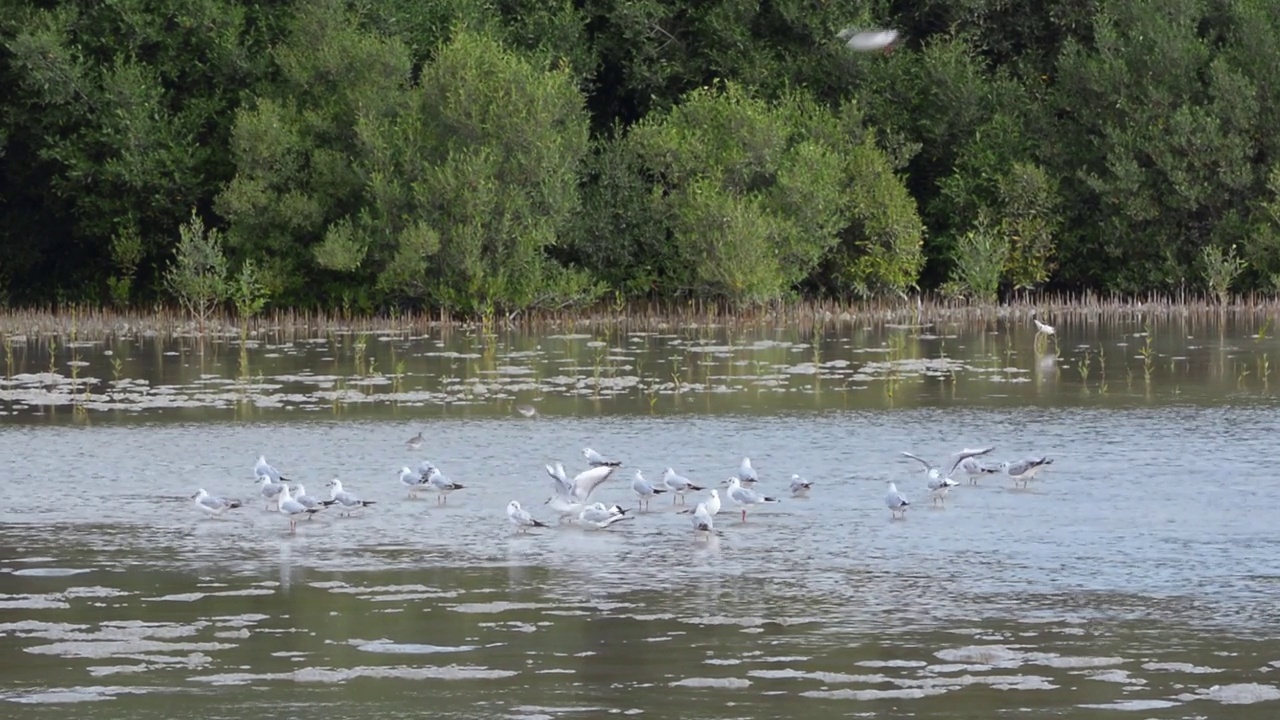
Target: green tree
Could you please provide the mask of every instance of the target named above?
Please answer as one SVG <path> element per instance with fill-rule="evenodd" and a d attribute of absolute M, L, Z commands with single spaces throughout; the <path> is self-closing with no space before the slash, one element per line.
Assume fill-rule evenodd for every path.
<path fill-rule="evenodd" d="M 198 322 L 202 334 L 209 316 L 230 296 L 231 288 L 228 279 L 228 265 L 223 250 L 219 232 L 215 229 L 207 230 L 200 216 L 193 211 L 189 220 L 182 225 L 174 257 L 164 275 L 166 285 L 178 301 Z"/>

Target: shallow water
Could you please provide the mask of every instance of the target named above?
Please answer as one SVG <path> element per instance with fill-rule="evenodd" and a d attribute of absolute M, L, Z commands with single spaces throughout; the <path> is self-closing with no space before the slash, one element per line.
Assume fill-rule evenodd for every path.
<path fill-rule="evenodd" d="M 1279 536 L 1269 498 L 1278 481 L 1267 470 L 1278 423 L 1266 359 L 1278 349 L 1263 327 L 1192 327 L 1154 324 L 1150 363 L 1139 352 L 1148 324 L 1059 326 L 1058 343 L 1038 351 L 1023 326 L 890 328 L 752 333 L 712 329 L 608 338 L 616 369 L 596 375 L 592 340 L 511 336 L 369 339 L 359 373 L 355 337 L 255 341 L 242 381 L 238 347 L 210 343 L 202 357 L 173 341 L 133 337 L 55 351 L 59 377 L 21 378 L 49 363 L 44 342 L 22 341 L 0 398 L 0 479 L 0 705 L 6 717 L 50 717 L 69 708 L 90 717 L 264 717 L 285 715 L 557 718 L 631 714 L 712 718 L 815 717 L 1264 717 L 1280 708 Z M 577 472 L 586 445 L 657 478 L 668 464 L 700 483 L 717 484 L 748 454 L 779 503 L 751 512 L 745 524 L 727 502 L 710 540 L 696 540 L 687 517 L 664 496 L 636 518 L 600 532 L 565 526 L 515 535 L 502 510 L 511 498 L 552 522 L 544 464 L 558 459 Z M 1055 462 L 1025 491 L 998 475 L 953 490 L 944 509 L 930 509 L 920 467 L 896 454 L 905 449 L 941 461 L 952 449 L 994 443 L 998 459 L 1045 453 Z M 351 518 L 324 512 L 289 535 L 287 521 L 258 503 L 251 468 L 259 452 L 317 496 L 331 476 L 376 505 Z M 409 501 L 395 473 L 427 457 L 465 487 L 439 508 L 430 493 Z M 187 499 L 197 487 L 246 500 L 246 506 L 219 519 L 203 518 Z M 889 479 L 915 501 L 905 521 L 891 521 L 882 499 Z M 374 347 L 375 370 L 404 363 L 398 378 L 358 387 Z M 786 497 L 786 480 L 794 471 L 816 482 L 810 499 Z M 601 487 L 599 500 L 636 505 L 621 478 Z M 84 377 L 109 377 L 119 356 L 121 380 L 84 387 Z M 416 453 L 402 443 L 420 428 L 428 440 Z M 1087 345 L 1094 364 L 1086 379 L 1077 371 Z M 1101 349 L 1109 364 L 1104 392 L 1096 357 Z M 528 420 L 511 409 L 526 402 L 540 412 Z M 63 361 L 75 352 L 76 390 Z"/>

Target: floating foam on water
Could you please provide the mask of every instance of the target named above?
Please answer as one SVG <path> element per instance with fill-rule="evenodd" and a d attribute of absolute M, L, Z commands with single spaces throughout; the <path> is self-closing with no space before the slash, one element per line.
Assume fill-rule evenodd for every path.
<path fill-rule="evenodd" d="M 828 684 L 853 683 L 876 684 L 891 682 L 900 682 L 883 675 L 857 675 L 820 671 L 804 671 L 791 668 L 784 669 L 760 669 L 747 671 L 748 676 L 766 679 L 812 679 Z"/>
<path fill-rule="evenodd" d="M 1177 706 L 1182 703 L 1172 701 L 1153 699 L 1134 699 L 1132 700 L 1120 700 L 1106 704 L 1081 704 L 1076 707 L 1091 709 L 1126 711 L 1138 711 L 1163 709 Z"/>
<path fill-rule="evenodd" d="M 245 589 L 211 592 L 207 593 L 197 592 L 174 594 L 143 599 L 147 601 L 188 602 L 193 602 L 208 597 L 231 597 L 276 595 L 276 590 L 265 588 L 243 588 Z"/>
<path fill-rule="evenodd" d="M 34 693 L 3 696 L 6 701 L 24 704 L 53 704 L 91 702 L 114 699 L 114 695 L 125 694 L 144 694 L 151 691 L 151 688 L 131 687 L 109 687 L 94 686 L 62 689 L 51 689 Z"/>
<path fill-rule="evenodd" d="M 74 641 L 60 642 L 24 648 L 24 652 L 40 655 L 52 655 L 66 657 L 101 659 L 116 657 L 136 658 L 145 653 L 163 653 L 224 650 L 236 647 L 236 645 L 221 643 L 175 643 L 150 640 L 130 640 L 128 641 Z"/>
<path fill-rule="evenodd" d="M 704 660 L 704 664 L 725 666 L 742 664 L 740 663 L 744 662 L 740 659 L 726 658 L 709 658 Z"/>
<path fill-rule="evenodd" d="M 401 679 L 415 680 L 430 679 L 449 680 L 498 679 L 516 676 L 519 672 L 481 667 L 451 665 L 442 667 L 412 667 L 398 666 L 376 667 L 360 667 L 340 669 L 317 667 L 300 668 L 288 673 L 226 673 L 210 675 L 190 676 L 189 681 L 218 685 L 249 684 L 256 681 L 291 680 L 301 683 L 319 682 L 324 683 L 344 682 L 356 678 Z"/>
<path fill-rule="evenodd" d="M 480 646 L 473 645 L 453 646 L 440 646 L 428 644 L 397 643 L 384 639 L 371 641 L 363 640 L 351 640 L 347 642 L 361 651 L 368 652 L 398 654 L 426 654 L 464 652 L 479 649 Z"/>
<path fill-rule="evenodd" d="M 1164 671 L 1177 672 L 1191 674 L 1209 674 L 1223 672 L 1223 670 L 1206 666 L 1199 666 L 1181 662 L 1149 662 L 1143 664 L 1141 667 L 1146 670 L 1155 671 Z"/>
<path fill-rule="evenodd" d="M 928 688 L 880 689 L 870 689 L 854 690 L 850 689 L 828 690 L 816 690 L 801 692 L 801 696 L 805 697 L 825 699 L 842 699 L 866 701 L 888 699 L 920 699 L 926 697 L 940 695 L 948 692 L 951 688 L 937 687 Z"/>
<path fill-rule="evenodd" d="M 945 649 L 935 652 L 936 657 L 949 662 L 971 664 L 1000 668 L 1011 668 L 1026 664 L 1034 664 L 1063 669 L 1097 667 L 1121 664 L 1126 661 L 1120 657 L 1064 656 L 1054 653 L 1024 651 L 1008 645 L 982 645 Z"/>
<path fill-rule="evenodd" d="M 133 595 L 134 593 L 116 588 L 96 586 L 90 587 L 74 587 L 67 590 L 63 591 L 62 595 L 67 598 L 98 598 L 125 597 Z"/>
<path fill-rule="evenodd" d="M 927 665 L 925 661 L 911 660 L 869 660 L 865 661 L 859 661 L 854 664 L 865 667 L 891 667 L 910 668 L 923 667 Z"/>
<path fill-rule="evenodd" d="M 1237 683 L 1239 684 L 1215 685 L 1206 690 L 1202 689 L 1195 694 L 1184 694 L 1176 697 L 1180 700 L 1211 700 L 1224 704 L 1250 704 L 1280 700 L 1280 690 L 1273 686 L 1254 683 Z"/>
<path fill-rule="evenodd" d="M 497 601 L 486 603 L 466 603 L 455 605 L 449 608 L 457 612 L 481 614 L 493 614 L 516 610 L 531 610 L 557 607 L 553 604 L 543 603 L 522 603 L 502 601 Z"/>
<path fill-rule="evenodd" d="M 673 687 L 716 688 L 739 689 L 751 686 L 751 681 L 744 678 L 721 678 L 691 677 L 669 683 Z"/>
<path fill-rule="evenodd" d="M 31 633 L 68 632 L 83 629 L 89 627 L 88 625 L 65 623 L 59 623 L 31 620 L 25 620 L 17 622 L 0 623 L 0 634 L 19 633 Z"/>
<path fill-rule="evenodd" d="M 67 568 L 45 567 L 39 567 L 35 568 L 26 568 L 18 570 L 12 572 L 13 575 L 27 577 L 63 577 L 91 572 L 92 570 L 88 568 Z"/>
<path fill-rule="evenodd" d="M 1106 670 L 1095 670 L 1086 672 L 1085 676 L 1093 680 L 1115 683 L 1125 685 L 1144 685 L 1148 683 L 1146 679 L 1132 677 L 1129 672 L 1121 669 L 1108 669 Z"/>
<path fill-rule="evenodd" d="M 70 609 L 70 604 L 60 599 L 55 595 L 0 595 L 0 609 Z"/>

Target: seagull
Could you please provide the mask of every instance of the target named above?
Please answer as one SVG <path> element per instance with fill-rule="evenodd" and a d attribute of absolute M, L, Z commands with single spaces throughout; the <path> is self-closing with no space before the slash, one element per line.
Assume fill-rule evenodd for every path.
<path fill-rule="evenodd" d="M 292 498 L 286 484 L 284 487 L 279 503 L 278 511 L 290 519 L 291 533 L 296 534 L 296 516 L 305 514 L 309 517 L 315 513 L 319 512 L 319 508 L 308 508 Z"/>
<path fill-rule="evenodd" d="M 758 480 L 758 475 L 752 466 L 749 457 L 744 457 L 741 462 L 737 478 L 738 477 L 742 485 L 747 486 L 754 485 Z"/>
<path fill-rule="evenodd" d="M 610 477 L 616 470 L 616 466 L 601 465 L 590 469 L 578 474 L 568 485 L 568 495 L 570 499 L 586 503 L 594 491 Z M 558 477 L 556 482 L 566 482 Z M 564 470 L 557 464 L 558 471 Z"/>
<path fill-rule="evenodd" d="M 421 490 L 425 483 L 423 474 L 414 472 L 406 466 L 403 466 L 399 474 L 399 480 L 408 490 L 408 498 L 415 498 L 418 491 Z"/>
<path fill-rule="evenodd" d="M 1014 462 L 1004 461 L 999 468 L 1005 472 L 1014 479 L 1016 488 L 1020 481 L 1025 489 L 1028 485 L 1030 480 L 1034 479 L 1040 470 L 1053 462 L 1052 458 L 1043 457 L 1033 457 Z"/>
<path fill-rule="evenodd" d="M 727 494 L 730 500 L 742 508 L 742 522 L 746 522 L 747 512 L 747 507 L 755 504 L 770 503 L 779 503 L 778 499 L 762 495 L 754 490 L 742 487 L 740 477 L 732 476 L 727 480 L 728 488 Z"/>
<path fill-rule="evenodd" d="M 273 482 L 269 476 L 265 475 L 261 475 L 256 479 L 260 486 L 260 494 L 266 501 L 265 509 L 270 510 L 272 503 L 276 503 L 278 510 L 278 503 L 286 485 L 280 482 Z"/>
<path fill-rule="evenodd" d="M 530 527 L 548 527 L 546 524 L 532 518 L 530 514 L 522 507 L 518 501 L 512 500 L 507 507 L 507 515 L 509 519 L 517 528 L 517 532 L 525 532 Z"/>
<path fill-rule="evenodd" d="M 990 467 L 983 465 L 972 457 L 968 457 L 960 462 L 959 467 L 966 475 L 969 479 L 971 485 L 976 485 L 978 477 L 985 474 L 993 474 L 1001 471 L 999 467 Z"/>
<path fill-rule="evenodd" d="M 558 523 L 562 523 L 577 517 L 580 512 L 586 507 L 585 504 L 572 499 L 569 495 L 555 494 L 545 502 L 549 507 L 559 515 Z"/>
<path fill-rule="evenodd" d="M 330 500 L 334 503 L 338 504 L 345 511 L 343 515 L 349 515 L 352 511 L 375 504 L 376 501 L 369 501 L 361 500 L 351 493 L 344 490 L 341 481 L 336 478 L 334 478 L 325 485 L 331 489 L 331 495 Z"/>
<path fill-rule="evenodd" d="M 905 451 L 900 453 L 904 456 L 916 460 L 925 466 L 927 479 L 932 480 L 950 477 L 960 463 L 967 459 L 982 456 L 991 453 L 995 448 L 991 447 L 974 449 L 966 448 L 959 451 L 952 456 L 952 464 L 945 474 L 941 472 L 940 468 L 913 454 Z"/>
<path fill-rule="evenodd" d="M 1040 321 L 1037 317 L 1036 311 L 1033 310 L 1030 316 L 1037 330 L 1037 334 L 1044 335 L 1055 335 L 1056 331 L 1054 327 Z"/>
<path fill-rule="evenodd" d="M 959 483 L 949 477 L 945 477 L 930 478 L 927 482 L 927 486 L 931 494 L 931 501 L 936 504 L 940 505 L 945 504 L 945 497 L 951 488 L 959 485 Z"/>
<path fill-rule="evenodd" d="M 232 500 L 219 496 L 215 496 L 209 495 L 205 489 L 201 488 L 190 498 L 194 501 L 196 507 L 212 517 L 220 516 L 228 510 L 238 508 L 242 506 L 241 502 L 237 500 Z"/>
<path fill-rule="evenodd" d="M 593 525 L 601 530 L 617 522 L 634 519 L 634 516 L 627 515 L 625 511 L 616 505 L 611 508 L 607 508 L 602 504 L 598 502 L 584 508 L 579 515 L 579 520 L 585 523 Z"/>
<path fill-rule="evenodd" d="M 665 469 L 663 476 L 663 481 L 667 488 L 673 492 L 673 506 L 676 502 L 677 498 L 683 503 L 685 499 L 685 494 L 691 490 L 700 491 L 705 488 L 694 484 L 685 477 L 676 474 L 673 468 L 669 467 Z"/>
<path fill-rule="evenodd" d="M 717 515 L 721 508 L 722 504 L 719 492 L 715 487 L 708 490 L 708 498 L 697 505 L 705 506 L 709 513 L 713 516 Z M 688 514 L 696 512 L 696 508 L 681 510 L 679 514 Z"/>
<path fill-rule="evenodd" d="M 314 509 L 318 511 L 335 503 L 333 501 L 322 501 L 306 494 L 305 486 L 300 483 L 295 483 L 291 494 L 292 499 L 308 509 Z"/>
<path fill-rule="evenodd" d="M 793 498 L 800 497 L 807 497 L 813 483 L 804 479 L 796 473 L 791 476 L 789 488 Z"/>
<path fill-rule="evenodd" d="M 886 504 L 891 511 L 892 517 L 897 518 L 900 514 L 905 520 L 905 514 L 910 503 L 897 489 L 895 483 L 889 481 L 888 490 L 885 500 Z"/>
<path fill-rule="evenodd" d="M 692 521 L 695 532 L 700 535 L 703 533 L 712 533 L 714 526 L 713 515 L 704 503 L 699 503 L 694 510 Z"/>
<path fill-rule="evenodd" d="M 289 478 L 283 478 L 277 470 L 266 461 L 264 455 L 260 455 L 255 466 L 254 471 L 256 477 L 267 477 L 274 483 L 289 482 Z"/>
<path fill-rule="evenodd" d="M 426 483 L 438 492 L 438 504 L 446 504 L 448 494 L 456 490 L 465 488 L 465 486 L 450 480 L 437 468 L 432 467 L 426 478 Z"/>
<path fill-rule="evenodd" d="M 424 438 L 422 433 L 420 430 L 415 436 L 406 441 L 406 445 L 409 450 L 418 450 L 424 444 Z"/>
<path fill-rule="evenodd" d="M 632 491 L 636 494 L 639 499 L 639 507 L 643 509 L 647 508 L 652 498 L 657 495 L 667 491 L 667 488 L 658 488 L 653 485 L 643 477 L 641 471 L 637 470 L 631 486 Z"/>
<path fill-rule="evenodd" d="M 622 463 L 618 461 L 607 460 L 597 452 L 590 448 L 584 448 L 582 452 L 588 463 L 593 467 L 609 466 L 610 467 L 620 467 Z"/>
<path fill-rule="evenodd" d="M 884 49 L 887 53 L 899 36 L 898 31 L 893 29 L 883 30 L 873 30 L 859 31 L 853 28 L 846 28 L 838 34 L 839 39 L 846 41 L 846 46 L 853 50 L 863 52 Z"/>
<path fill-rule="evenodd" d="M 538 414 L 536 408 L 530 405 L 519 405 L 514 408 L 518 413 L 524 417 L 529 418 L 535 417 Z"/>
<path fill-rule="evenodd" d="M 554 466 L 550 465 L 544 466 L 548 474 L 554 482 L 555 488 L 556 495 L 571 495 L 573 491 L 573 484 L 568 480 L 563 466 L 560 462 L 556 462 Z"/>

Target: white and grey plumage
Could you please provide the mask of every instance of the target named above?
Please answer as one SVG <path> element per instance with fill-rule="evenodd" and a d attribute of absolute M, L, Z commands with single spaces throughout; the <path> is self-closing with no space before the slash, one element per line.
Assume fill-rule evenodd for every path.
<path fill-rule="evenodd" d="M 318 511 L 333 503 L 333 501 L 322 501 L 307 494 L 303 483 L 295 483 L 292 489 L 291 498 L 308 509 L 314 509 Z"/>
<path fill-rule="evenodd" d="M 532 516 L 522 507 L 518 501 L 512 500 L 507 507 L 507 515 L 510 522 L 516 526 L 518 532 L 524 532 L 531 527 L 548 527 L 546 524 L 532 518 Z"/>
<path fill-rule="evenodd" d="M 1043 322 L 1038 319 L 1036 311 L 1032 311 L 1030 316 L 1037 330 L 1037 335 L 1055 335 L 1056 331 L 1054 327 Z"/>
<path fill-rule="evenodd" d="M 984 465 L 973 457 L 969 457 L 962 460 L 959 465 L 959 469 L 964 472 L 968 478 L 971 485 L 977 485 L 977 479 L 983 475 L 992 474 L 1000 472 L 1000 467 L 991 467 Z"/>
<path fill-rule="evenodd" d="M 910 504 L 906 497 L 897 490 L 895 482 L 888 482 L 888 491 L 885 498 L 886 504 L 895 518 L 899 516 L 905 518 L 905 513 Z"/>
<path fill-rule="evenodd" d="M 727 494 L 730 501 L 741 508 L 742 516 L 742 522 L 746 521 L 748 507 L 758 504 L 771 503 L 778 503 L 779 499 L 766 496 L 742 485 L 739 476 L 729 477 Z"/>
<path fill-rule="evenodd" d="M 438 493 L 437 500 L 439 504 L 446 504 L 448 494 L 465 487 L 464 485 L 452 481 L 448 478 L 437 468 L 432 468 L 428 474 L 426 480 L 427 484 Z"/>
<path fill-rule="evenodd" d="M 406 466 L 403 466 L 399 474 L 399 479 L 401 484 L 407 488 L 407 495 L 410 499 L 416 497 L 416 493 L 424 488 L 426 482 L 422 474 L 415 472 Z"/>
<path fill-rule="evenodd" d="M 1013 462 L 1007 461 L 1001 463 L 1000 469 L 1007 473 L 1015 481 L 1015 488 L 1020 482 L 1025 489 L 1029 483 L 1042 469 L 1053 462 L 1052 458 L 1043 457 L 1032 457 Z"/>
<path fill-rule="evenodd" d="M 319 511 L 319 508 L 308 508 L 292 498 L 288 489 L 286 484 L 279 500 L 278 511 L 290 520 L 291 533 L 296 533 L 296 526 L 297 516 L 302 515 L 311 515 Z"/>
<path fill-rule="evenodd" d="M 758 482 L 758 474 L 752 465 L 749 457 L 744 457 L 741 462 L 737 477 L 743 486 L 751 486 Z"/>
<path fill-rule="evenodd" d="M 620 467 L 622 463 L 620 461 L 608 460 L 591 448 L 584 448 L 582 452 L 588 463 L 593 467 L 600 467 L 604 466 L 615 467 Z"/>
<path fill-rule="evenodd" d="M 563 523 L 567 520 L 571 520 L 576 519 L 579 513 L 586 507 L 584 503 L 579 502 L 568 495 L 555 494 L 544 503 L 558 515 L 558 522 Z"/>
<path fill-rule="evenodd" d="M 606 508 L 603 503 L 597 502 L 583 508 L 579 515 L 579 521 L 602 529 L 618 522 L 634 519 L 634 516 L 627 515 L 626 511 L 617 506 Z"/>
<path fill-rule="evenodd" d="M 568 496 L 572 494 L 573 490 L 573 483 L 568 479 L 563 466 L 559 461 L 553 465 L 548 465 L 544 466 L 546 471 L 553 481 L 555 494 Z"/>
<path fill-rule="evenodd" d="M 228 510 L 238 508 L 243 504 L 239 501 L 211 495 L 201 487 L 191 498 L 198 509 L 212 517 L 220 516 Z"/>
<path fill-rule="evenodd" d="M 289 482 L 289 478 L 284 478 L 275 468 L 266 461 L 264 455 L 260 455 L 254 468 L 255 477 L 267 477 L 274 483 Z"/>
<path fill-rule="evenodd" d="M 535 417 L 538 414 L 536 408 L 530 405 L 519 405 L 514 408 L 518 413 L 524 417 L 529 418 Z"/>
<path fill-rule="evenodd" d="M 653 497 L 664 492 L 668 492 L 666 488 L 658 488 L 644 478 L 641 471 L 637 470 L 631 485 L 631 488 L 638 498 L 639 502 L 639 507 L 643 509 L 647 508 Z"/>
<path fill-rule="evenodd" d="M 911 453 L 903 451 L 902 455 L 920 462 L 925 468 L 927 478 L 931 480 L 951 476 L 955 469 L 965 460 L 986 455 L 993 451 L 995 447 L 991 446 L 984 448 L 965 448 L 951 455 L 951 463 L 944 474 L 939 467 L 932 464 L 920 457 Z"/>
<path fill-rule="evenodd" d="M 712 533 L 714 526 L 713 515 L 704 503 L 699 503 L 696 507 L 693 513 L 692 523 L 696 533 L 700 535 L 703 533 Z"/>
<path fill-rule="evenodd" d="M 797 474 L 793 474 L 790 479 L 789 487 L 792 497 L 807 497 L 813 484 L 811 481 L 806 480 Z"/>
<path fill-rule="evenodd" d="M 932 477 L 927 480 L 927 486 L 930 491 L 932 502 L 940 505 L 945 504 L 945 498 L 951 488 L 959 485 L 959 483 L 947 476 Z"/>
<path fill-rule="evenodd" d="M 260 494 L 266 502 L 265 509 L 270 510 L 273 503 L 278 507 L 278 502 L 285 488 L 285 484 L 280 482 L 273 482 L 268 475 L 260 475 L 257 479 L 260 489 Z"/>
<path fill-rule="evenodd" d="M 422 447 L 424 440 L 423 433 L 420 431 L 406 442 L 406 447 L 410 450 L 417 450 Z"/>
<path fill-rule="evenodd" d="M 613 473 L 617 470 L 617 466 L 604 465 L 591 468 L 578 474 L 569 484 L 569 497 L 583 503 L 589 502 L 591 496 L 599 486 L 609 479 Z"/>
<path fill-rule="evenodd" d="M 339 479 L 334 478 L 325 485 L 330 489 L 330 500 L 344 510 L 343 515 L 349 515 L 352 511 L 366 507 L 375 504 L 377 501 L 369 501 L 361 500 L 353 494 L 343 489 L 343 485 Z"/>
<path fill-rule="evenodd" d="M 424 460 L 419 463 L 416 471 L 423 481 L 425 481 L 426 477 L 435 466 L 430 460 Z"/>
<path fill-rule="evenodd" d="M 845 41 L 847 47 L 856 51 L 864 52 L 884 49 L 890 47 L 899 37 L 898 31 L 893 29 L 883 30 L 858 30 L 854 28 L 847 28 L 838 33 L 839 39 Z"/>
<path fill-rule="evenodd" d="M 663 481 L 667 489 L 673 491 L 673 506 L 678 498 L 682 504 L 685 500 L 685 494 L 690 491 L 702 491 L 704 488 L 693 483 L 687 478 L 677 474 L 673 468 L 669 467 L 664 470 Z"/>

